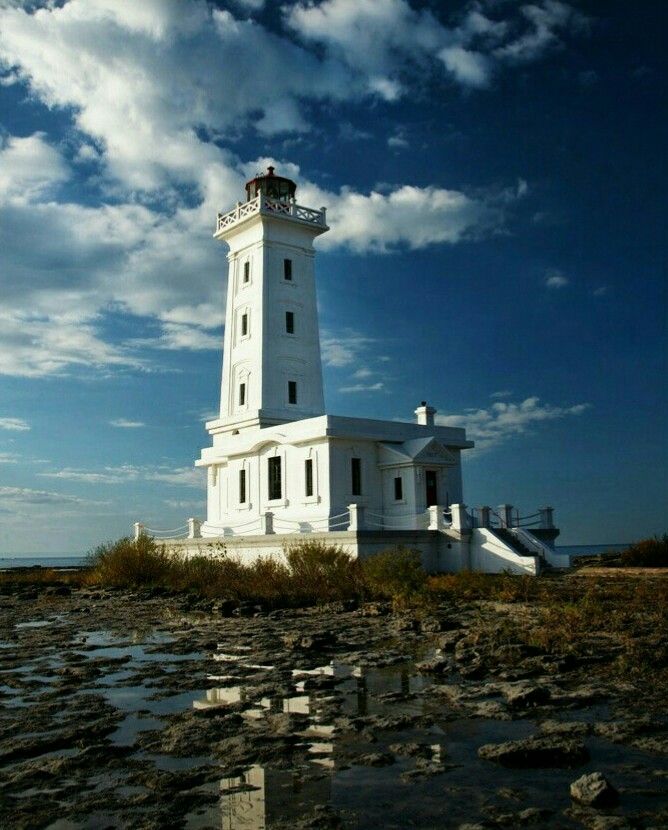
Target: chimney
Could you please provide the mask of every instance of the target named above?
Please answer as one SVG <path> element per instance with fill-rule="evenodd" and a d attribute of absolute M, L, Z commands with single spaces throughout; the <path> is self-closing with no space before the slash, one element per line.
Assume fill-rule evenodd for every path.
<path fill-rule="evenodd" d="M 428 406 L 426 401 L 422 401 L 419 407 L 414 411 L 417 419 L 417 423 L 421 425 L 434 426 L 434 416 L 437 410 L 430 406 Z"/>

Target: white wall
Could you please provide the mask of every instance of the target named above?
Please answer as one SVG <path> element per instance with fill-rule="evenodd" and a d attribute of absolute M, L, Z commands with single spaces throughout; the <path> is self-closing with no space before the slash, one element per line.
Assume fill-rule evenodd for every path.
<path fill-rule="evenodd" d="M 491 573 L 500 573 L 506 571 L 517 574 L 529 574 L 536 575 L 539 569 L 538 557 L 520 556 L 507 546 L 491 531 L 485 528 L 474 528 L 471 533 L 470 540 L 470 570 Z"/>

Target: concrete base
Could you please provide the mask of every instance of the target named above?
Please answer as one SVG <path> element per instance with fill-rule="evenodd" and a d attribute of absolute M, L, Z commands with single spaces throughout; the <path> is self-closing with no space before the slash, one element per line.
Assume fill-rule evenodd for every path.
<path fill-rule="evenodd" d="M 402 547 L 420 552 L 423 566 L 428 573 L 454 573 L 469 570 L 492 573 L 505 572 L 536 575 L 541 570 L 540 556 L 520 556 L 484 529 L 475 529 L 462 534 L 449 530 L 373 531 L 367 530 L 296 534 L 274 534 L 218 538 L 174 540 L 164 540 L 169 550 L 189 556 L 218 556 L 227 555 L 249 564 L 260 558 L 276 557 L 284 560 L 285 552 L 291 545 L 307 542 L 315 542 L 339 546 L 355 558 L 363 559 L 386 550 Z"/>

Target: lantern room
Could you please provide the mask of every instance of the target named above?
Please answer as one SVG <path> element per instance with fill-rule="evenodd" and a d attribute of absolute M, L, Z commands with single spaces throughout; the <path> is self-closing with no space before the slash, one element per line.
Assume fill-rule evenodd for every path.
<path fill-rule="evenodd" d="M 273 166 L 269 166 L 266 174 L 257 176 L 246 183 L 245 188 L 248 202 L 261 193 L 268 198 L 283 202 L 288 202 L 295 198 L 296 186 L 295 182 L 287 178 L 275 175 Z"/>

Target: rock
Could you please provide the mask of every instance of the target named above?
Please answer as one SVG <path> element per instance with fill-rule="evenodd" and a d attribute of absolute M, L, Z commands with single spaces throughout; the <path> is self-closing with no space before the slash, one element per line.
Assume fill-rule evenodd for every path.
<path fill-rule="evenodd" d="M 333 645 L 336 641 L 336 635 L 331 631 L 322 631 L 308 635 L 304 635 L 298 632 L 293 632 L 283 635 L 281 639 L 284 645 L 291 650 L 313 651 Z"/>
<path fill-rule="evenodd" d="M 583 804 L 594 807 L 598 807 L 611 806 L 618 803 L 619 795 L 617 791 L 605 777 L 601 772 L 593 772 L 579 778 L 570 785 L 570 794 L 573 799 Z"/>
<path fill-rule="evenodd" d="M 445 652 L 454 652 L 457 644 L 462 638 L 464 636 L 462 630 L 455 630 L 453 631 L 448 631 L 439 637 L 437 643 L 440 649 Z"/>
<path fill-rule="evenodd" d="M 413 757 L 419 757 L 429 759 L 433 758 L 435 751 L 434 746 L 424 743 L 411 742 L 407 743 L 397 743 L 390 745 L 389 749 L 394 755 Z M 441 751 L 439 747 L 439 755 Z"/>
<path fill-rule="evenodd" d="M 432 674 L 441 675 L 449 672 L 451 668 L 451 664 L 450 660 L 439 656 L 434 657 L 416 664 L 415 669 L 422 674 Z"/>
<path fill-rule="evenodd" d="M 400 616 L 392 620 L 391 626 L 394 631 L 401 632 L 408 632 L 417 631 L 419 627 L 419 621 L 414 618 L 406 616 Z"/>
<path fill-rule="evenodd" d="M 564 722 L 553 720 L 543 721 L 539 726 L 540 733 L 546 735 L 581 736 L 588 735 L 590 728 L 586 722 L 579 721 L 569 722 Z"/>
<path fill-rule="evenodd" d="M 510 708 L 522 708 L 531 707 L 544 704 L 548 702 L 551 696 L 550 690 L 546 687 L 524 682 L 504 684 L 499 688 Z"/>
<path fill-rule="evenodd" d="M 479 757 L 496 762 L 508 767 L 520 768 L 543 767 L 570 767 L 579 765 L 586 762 L 589 758 L 589 752 L 583 743 L 577 739 L 538 735 L 524 739 L 496 744 L 488 744 L 479 748 L 478 753 Z"/>
<path fill-rule="evenodd" d="M 385 753 L 377 752 L 359 756 L 355 759 L 355 763 L 359 765 L 377 767 L 388 766 L 395 763 L 395 757 L 390 753 Z"/>
<path fill-rule="evenodd" d="M 423 633 L 437 633 L 443 631 L 443 627 L 444 623 L 441 619 L 433 617 L 430 617 L 420 620 L 420 631 Z"/>
<path fill-rule="evenodd" d="M 364 617 L 371 617 L 384 616 L 389 614 L 391 610 L 389 603 L 373 602 L 369 603 L 364 603 L 360 608 L 360 614 Z"/>

